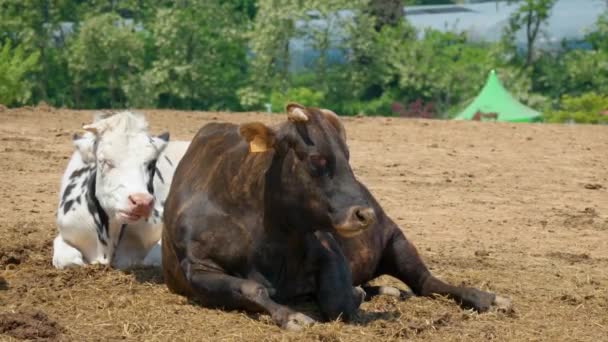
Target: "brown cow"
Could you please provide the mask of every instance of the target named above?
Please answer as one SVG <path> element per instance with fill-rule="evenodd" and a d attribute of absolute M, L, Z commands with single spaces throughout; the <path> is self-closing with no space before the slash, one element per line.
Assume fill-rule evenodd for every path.
<path fill-rule="evenodd" d="M 345 130 L 335 113 L 324 109 L 308 108 L 295 104 L 288 104 L 288 121 L 272 128 L 258 122 L 239 125 L 224 123 L 211 123 L 200 129 L 177 168 L 164 210 L 163 267 L 166 283 L 172 291 L 195 299 L 204 306 L 268 312 L 277 324 L 288 329 L 296 329 L 314 320 L 281 304 L 305 296 L 314 296 L 325 318 L 351 320 L 356 313 L 364 293 L 353 285 L 363 284 L 383 274 L 392 275 L 407 284 L 417 296 L 446 295 L 466 307 L 486 312 L 493 304 L 507 304 L 501 297 L 473 288 L 451 286 L 432 276 L 412 244 L 406 239 L 401 229 L 389 218 L 364 185 L 357 180 L 351 170 Z"/>

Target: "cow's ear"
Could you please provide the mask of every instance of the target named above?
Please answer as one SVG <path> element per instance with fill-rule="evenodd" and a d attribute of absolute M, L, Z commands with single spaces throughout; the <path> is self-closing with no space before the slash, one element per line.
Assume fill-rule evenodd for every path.
<path fill-rule="evenodd" d="M 86 134 L 82 136 L 74 133 L 73 139 L 73 143 L 75 148 L 80 155 L 84 163 L 93 163 L 95 160 L 94 147 L 95 139 L 89 135 Z"/>
<path fill-rule="evenodd" d="M 157 138 L 165 141 L 166 142 L 168 142 L 170 138 L 170 133 L 168 132 L 165 132 L 161 133 L 161 134 L 157 136 Z"/>
<path fill-rule="evenodd" d="M 103 120 L 102 121 L 98 121 L 91 124 L 84 125 L 83 128 L 85 131 L 90 132 L 98 136 L 102 135 L 104 131 L 105 131 L 107 127 L 107 123 Z"/>
<path fill-rule="evenodd" d="M 152 136 L 152 141 L 157 150 L 157 151 L 161 152 L 165 149 L 168 144 L 168 143 L 170 136 L 169 132 L 165 132 L 157 136 L 153 137 Z"/>
<path fill-rule="evenodd" d="M 342 140 L 346 143 L 347 138 L 345 129 L 341 121 L 336 113 L 328 109 L 320 109 L 320 111 L 328 122 L 335 128 L 339 135 Z"/>
<path fill-rule="evenodd" d="M 308 116 L 306 113 L 306 108 L 303 106 L 299 104 L 295 103 L 288 103 L 286 106 L 286 111 L 288 116 L 288 120 L 294 122 L 304 122 L 308 121 Z"/>
<path fill-rule="evenodd" d="M 270 128 L 262 123 L 258 122 L 253 122 L 251 123 L 247 123 L 240 125 L 239 131 L 241 136 L 249 143 L 249 151 L 252 153 L 264 152 L 269 149 L 273 148 L 276 140 L 276 135 L 274 131 Z"/>

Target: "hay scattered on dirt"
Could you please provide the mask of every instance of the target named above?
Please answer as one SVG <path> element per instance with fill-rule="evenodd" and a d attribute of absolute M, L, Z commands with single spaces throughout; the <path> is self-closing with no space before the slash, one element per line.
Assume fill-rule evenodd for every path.
<path fill-rule="evenodd" d="M 91 112 L 58 110 L 42 105 L 37 108 L 0 110 L 0 318 L 0 340 L 47 338 L 70 341 L 401 341 L 480 341 L 495 340 L 602 341 L 608 336 L 608 178 L 606 159 L 608 127 L 432 121 L 383 118 L 345 118 L 354 170 L 415 244 L 433 272 L 452 283 L 478 287 L 511 297 L 517 310 L 513 313 L 491 312 L 483 315 L 461 310 L 451 300 L 412 297 L 404 301 L 382 295 L 364 303 L 354 324 L 335 322 L 317 324 L 300 332 L 286 333 L 274 325 L 268 316 L 206 309 L 168 292 L 157 269 L 137 268 L 123 272 L 97 266 L 59 271 L 51 267 L 52 240 L 56 232 L 55 217 L 60 176 L 72 151 L 70 136 L 91 119 Z M 189 139 L 205 123 L 217 120 L 275 122 L 283 117 L 252 113 L 246 114 L 152 111 L 148 113 L 154 133 L 169 130 L 173 139 Z M 296 308 L 318 318 L 316 306 L 305 302 Z M 374 284 L 405 287 L 393 278 L 381 277 Z"/>

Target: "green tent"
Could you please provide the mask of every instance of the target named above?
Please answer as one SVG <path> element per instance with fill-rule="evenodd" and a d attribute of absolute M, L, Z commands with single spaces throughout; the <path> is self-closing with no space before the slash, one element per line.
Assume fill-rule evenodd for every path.
<path fill-rule="evenodd" d="M 485 85 L 479 94 L 470 105 L 457 115 L 454 119 L 459 120 L 483 120 L 489 118 L 499 121 L 514 122 L 533 122 L 541 120 L 541 113 L 534 110 L 521 103 L 516 99 L 503 87 L 494 70 L 492 70 L 489 75 Z"/>

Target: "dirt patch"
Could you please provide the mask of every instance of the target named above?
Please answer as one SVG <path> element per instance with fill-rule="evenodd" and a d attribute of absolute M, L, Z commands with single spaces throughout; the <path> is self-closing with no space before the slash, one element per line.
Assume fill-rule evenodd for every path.
<path fill-rule="evenodd" d="M 19 265 L 27 259 L 28 249 L 29 246 L 20 246 L 15 248 L 6 248 L 0 249 L 0 268 L 6 268 L 7 266 L 12 267 Z"/>
<path fill-rule="evenodd" d="M 10 336 L 19 339 L 23 339 L 41 341 L 54 341 L 61 335 L 64 329 L 55 322 L 49 319 L 45 313 L 38 311 L 28 313 L 0 313 L 0 334 Z"/>
<path fill-rule="evenodd" d="M 597 230 L 608 230 L 608 218 L 600 214 L 597 209 L 591 207 L 587 207 L 581 210 L 564 209 L 556 210 L 557 214 L 563 218 L 563 224 L 568 227 L 575 229 L 584 229 L 591 228 Z"/>
<path fill-rule="evenodd" d="M 460 309 L 451 299 L 413 297 L 404 301 L 380 295 L 362 304 L 358 319 L 350 325 L 339 322 L 320 323 L 297 333 L 286 333 L 274 325 L 269 315 L 206 309 L 168 291 L 157 268 L 136 268 L 122 272 L 99 266 L 55 271 L 51 266 L 52 241 L 56 233 L 55 218 L 60 177 L 73 150 L 71 135 L 81 132 L 82 124 L 90 121 L 93 112 L 50 109 L 41 104 L 40 108 L 7 109 L 0 114 L 0 311 L 22 314 L 7 326 L 49 327 L 49 338 L 37 330 L 29 338 L 74 341 L 236 341 L 249 340 L 272 341 L 488 341 L 568 340 L 599 341 L 608 336 L 608 272 L 608 203 L 605 190 L 608 183 L 605 152 L 608 148 L 608 126 L 512 124 L 377 118 L 344 118 L 353 169 L 358 178 L 366 184 L 393 220 L 401 226 L 435 275 L 454 284 L 478 287 L 511 298 L 517 310 L 517 315 L 494 312 L 479 314 Z M 152 132 L 171 131 L 171 139 L 190 139 L 202 125 L 213 121 L 274 123 L 284 120 L 284 116 L 255 113 L 214 113 L 167 111 L 141 111 L 147 114 Z M 52 335 L 52 327 L 27 308 L 36 308 L 52 318 L 61 334 Z M 391 285 L 407 290 L 403 282 L 383 276 L 371 285 Z M 297 305 L 298 309 L 317 317 L 319 312 L 315 306 Z"/>
<path fill-rule="evenodd" d="M 603 188 L 604 187 L 600 184 L 594 183 L 588 183 L 584 185 L 585 188 L 591 190 L 598 190 Z"/>
<path fill-rule="evenodd" d="M 563 252 L 552 252 L 547 254 L 547 256 L 564 260 L 572 264 L 576 263 L 585 262 L 592 262 L 592 259 L 593 260 L 589 254 L 583 253 L 579 254 Z"/>

